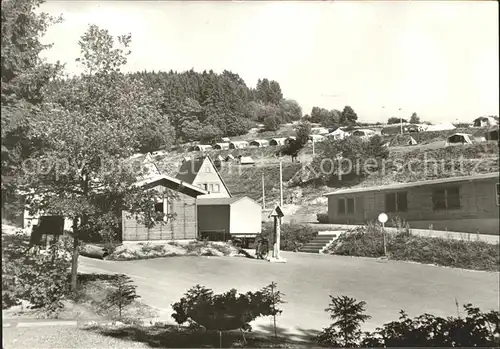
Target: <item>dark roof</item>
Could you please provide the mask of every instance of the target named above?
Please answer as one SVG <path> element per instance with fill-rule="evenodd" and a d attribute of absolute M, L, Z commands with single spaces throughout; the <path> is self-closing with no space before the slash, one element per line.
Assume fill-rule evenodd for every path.
<path fill-rule="evenodd" d="M 217 174 L 219 178 L 229 195 L 231 196 L 229 189 L 226 184 L 216 167 L 210 156 L 206 155 L 190 160 L 186 161 L 182 164 L 176 177 L 178 179 L 184 182 L 191 184 L 193 183 L 205 159 L 208 158 L 211 163 L 214 170 Z"/>
<path fill-rule="evenodd" d="M 176 178 L 182 181 L 192 184 L 204 161 L 205 157 L 199 157 L 194 159 L 185 161 L 182 164 L 176 176 Z"/>
<path fill-rule="evenodd" d="M 210 197 L 206 198 L 202 196 L 198 198 L 197 203 L 199 205 L 230 205 L 243 199 L 246 199 L 254 203 L 259 206 L 260 206 L 260 204 L 247 196 L 243 196 L 227 198 L 220 197 L 220 198 L 215 197 L 211 198 Z"/>
<path fill-rule="evenodd" d="M 460 176 L 447 178 L 443 178 L 431 180 L 418 181 L 414 182 L 402 183 L 393 184 L 385 186 L 369 187 L 360 187 L 348 189 L 342 189 L 328 193 L 324 194 L 323 196 L 350 194 L 380 191 L 402 189 L 413 187 L 417 187 L 429 185 L 449 183 L 471 181 L 483 179 L 488 179 L 499 178 L 500 173 L 495 173 L 478 174 L 467 176 Z"/>
<path fill-rule="evenodd" d="M 233 197 L 229 198 L 200 198 L 197 200 L 197 204 L 200 205 L 229 205 L 242 199 L 244 197 Z"/>
<path fill-rule="evenodd" d="M 139 186 L 145 189 L 150 189 L 160 185 L 173 190 L 181 192 L 192 197 L 194 197 L 207 194 L 208 192 L 189 183 L 186 183 L 176 178 L 165 175 L 161 175 L 142 180 L 135 183 L 136 186 Z"/>

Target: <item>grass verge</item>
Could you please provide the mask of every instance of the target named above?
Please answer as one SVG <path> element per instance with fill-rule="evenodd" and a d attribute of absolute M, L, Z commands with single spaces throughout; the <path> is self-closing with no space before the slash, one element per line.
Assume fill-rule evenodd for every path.
<path fill-rule="evenodd" d="M 305 341 L 297 342 L 291 341 L 284 337 L 275 338 L 270 336 L 261 336 L 251 333 L 245 335 L 246 343 L 243 341 L 243 337 L 239 331 L 228 331 L 223 333 L 220 339 L 218 332 L 195 328 L 183 327 L 172 325 L 167 325 L 160 323 L 150 326 L 132 325 L 116 326 L 112 327 L 108 326 L 90 326 L 85 329 L 102 335 L 117 338 L 134 342 L 142 342 L 152 347 L 171 348 L 245 348 L 296 348 L 313 347 L 312 338 L 310 342 Z"/>
<path fill-rule="evenodd" d="M 420 263 L 467 269 L 487 271 L 499 271 L 499 246 L 480 241 L 474 241 L 435 237 L 427 237 L 412 235 L 409 229 L 401 229 L 396 233 L 387 233 L 386 238 L 388 259 L 396 260 L 411 261 Z M 383 248 L 383 236 L 382 229 L 374 224 L 354 229 L 340 235 L 338 239 L 327 249 L 330 254 L 365 257 L 382 257 L 384 253 Z"/>
<path fill-rule="evenodd" d="M 132 243 L 119 246 L 106 258 L 109 260 L 114 260 L 118 261 L 146 259 L 166 257 L 183 256 L 229 256 L 236 255 L 239 251 L 230 244 L 221 242 L 197 241 L 193 241 L 188 243 L 173 242 L 155 243 L 151 242 L 147 243 Z"/>

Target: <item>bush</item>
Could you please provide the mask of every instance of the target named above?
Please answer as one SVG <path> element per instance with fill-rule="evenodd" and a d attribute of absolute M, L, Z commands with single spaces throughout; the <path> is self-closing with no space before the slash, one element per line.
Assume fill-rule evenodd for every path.
<path fill-rule="evenodd" d="M 499 246 L 480 241 L 461 240 L 436 237 L 413 236 L 407 228 L 402 228 L 396 233 L 386 233 L 387 258 L 395 260 L 401 260 L 467 269 L 497 271 L 500 259 L 498 253 Z M 342 255 L 368 257 L 383 257 L 383 235 L 381 226 L 370 224 L 363 227 L 358 227 L 340 235 L 338 239 L 329 247 L 329 252 L 333 254 Z"/>
<path fill-rule="evenodd" d="M 469 304 L 463 305 L 466 312 L 466 317 L 454 317 L 442 318 L 427 313 L 410 319 L 402 309 L 399 320 L 387 323 L 372 332 L 361 333 L 360 326 L 371 317 L 365 314 L 365 302 L 344 296 L 334 297 L 330 296 L 332 303 L 325 311 L 330 312 L 333 323 L 319 334 L 317 338 L 320 344 L 332 347 L 498 347 L 500 343 L 500 311 L 483 312 Z"/>
<path fill-rule="evenodd" d="M 292 224 L 285 223 L 281 225 L 281 230 L 280 249 L 286 251 L 298 251 L 303 245 L 311 240 L 316 234 L 310 226 L 308 225 Z M 274 223 L 264 222 L 262 229 L 262 236 L 270 241 L 272 240 L 273 228 Z"/>
<path fill-rule="evenodd" d="M 324 329 L 318 336 L 319 343 L 325 345 L 335 347 L 353 347 L 357 346 L 361 333 L 361 324 L 370 318 L 370 316 L 364 314 L 366 303 L 362 301 L 358 302 L 355 299 L 345 296 L 334 297 L 330 295 L 331 302 L 329 306 L 325 311 L 329 312 L 331 318 L 334 322 L 328 327 Z"/>
<path fill-rule="evenodd" d="M 227 292 L 220 294 L 216 294 L 210 289 L 197 285 L 188 290 L 184 297 L 178 302 L 172 305 L 174 312 L 172 316 L 177 323 L 181 325 L 187 322 L 193 322 L 209 330 L 224 331 L 238 329 L 249 331 L 251 330 L 250 322 L 261 316 L 273 316 L 282 312 L 275 307 L 278 303 L 276 297 L 275 284 L 266 287 L 259 291 L 242 294 L 237 294 L 237 289 L 232 289 Z"/>
<path fill-rule="evenodd" d="M 138 298 L 141 298 L 136 293 L 136 286 L 132 284 L 132 280 L 127 275 L 121 274 L 115 278 L 111 280 L 111 291 L 107 295 L 105 301 L 106 307 L 111 308 L 116 307 L 118 310 L 120 320 L 122 317 L 122 313 L 125 307 L 133 302 Z"/>
<path fill-rule="evenodd" d="M 317 216 L 317 221 L 320 223 L 326 224 L 329 223 L 329 218 L 328 213 L 318 213 Z"/>
<path fill-rule="evenodd" d="M 21 300 L 27 301 L 35 308 L 45 308 L 49 313 L 56 312 L 62 308 L 62 301 L 69 291 L 68 274 L 68 269 L 70 265 L 70 254 L 64 238 L 57 243 L 52 244 L 48 250 L 44 250 L 37 246 L 30 246 L 28 236 L 19 233 L 13 236 L 2 235 L 2 270 L 3 274 L 2 283 L 2 308 L 5 309 L 11 306 L 19 304 Z"/>
<path fill-rule="evenodd" d="M 485 313 L 474 307 L 470 303 L 463 306 L 467 314 L 464 318 L 460 317 L 451 317 L 445 318 L 439 317 L 429 314 L 423 314 L 411 320 L 404 311 L 400 311 L 401 315 L 398 321 L 391 322 L 384 325 L 372 333 L 367 333 L 360 345 L 364 347 L 499 347 L 500 343 L 500 332 L 499 328 L 500 320 L 500 312 L 496 311 L 492 311 Z"/>

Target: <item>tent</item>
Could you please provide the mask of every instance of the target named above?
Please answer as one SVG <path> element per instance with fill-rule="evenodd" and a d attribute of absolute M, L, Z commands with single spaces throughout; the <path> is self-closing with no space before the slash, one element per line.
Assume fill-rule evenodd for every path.
<path fill-rule="evenodd" d="M 274 138 L 270 140 L 269 145 L 272 146 L 281 146 L 285 144 L 286 138 Z"/>
<path fill-rule="evenodd" d="M 472 139 L 473 139 L 472 135 L 463 133 L 455 133 L 447 138 L 446 142 L 446 146 L 453 144 L 471 144 L 473 143 Z"/>
<path fill-rule="evenodd" d="M 335 139 L 343 139 L 347 137 L 348 135 L 348 133 L 344 131 L 340 128 L 337 128 L 336 130 L 332 132 L 327 135 L 328 137 L 332 137 Z"/>
<path fill-rule="evenodd" d="M 210 145 L 200 145 L 202 144 L 194 146 L 194 151 L 206 151 L 212 148 Z"/>
<path fill-rule="evenodd" d="M 243 165 L 254 165 L 255 163 L 255 162 L 251 157 L 247 156 L 241 156 L 239 160 L 240 164 Z"/>
<path fill-rule="evenodd" d="M 265 147 L 269 146 L 269 141 L 267 140 L 252 140 L 249 145 L 252 146 L 261 147 Z"/>
<path fill-rule="evenodd" d="M 456 128 L 453 124 L 449 123 L 444 123 L 435 125 L 430 125 L 424 130 L 428 132 L 433 131 L 439 131 L 452 130 Z"/>
<path fill-rule="evenodd" d="M 234 141 L 229 143 L 229 149 L 240 149 L 248 147 L 249 143 L 246 141 Z"/>
<path fill-rule="evenodd" d="M 229 143 L 217 143 L 215 144 L 214 144 L 213 148 L 218 150 L 222 150 L 229 149 Z"/>

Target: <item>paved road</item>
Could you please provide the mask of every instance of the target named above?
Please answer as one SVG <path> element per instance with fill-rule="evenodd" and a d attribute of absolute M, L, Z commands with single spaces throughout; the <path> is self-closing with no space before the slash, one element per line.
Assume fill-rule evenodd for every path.
<path fill-rule="evenodd" d="M 125 273 L 134 279 L 144 302 L 159 309 L 158 318 L 170 320 L 171 304 L 179 300 L 187 289 L 196 284 L 200 284 L 220 292 L 233 288 L 243 292 L 258 289 L 274 281 L 285 295 L 286 304 L 282 305 L 283 313 L 278 320 L 278 325 L 284 328 L 283 332 L 293 336 L 303 333 L 313 333 L 330 323 L 328 315 L 324 310 L 329 304 L 329 295 L 346 295 L 367 302 L 367 313 L 373 317 L 366 324 L 367 331 L 383 323 L 397 319 L 399 310 L 405 309 L 411 317 L 427 312 L 442 316 L 456 315 L 455 298 L 460 304 L 471 303 L 483 309 L 498 309 L 499 273 L 470 271 L 402 262 L 337 256 L 284 252 L 285 264 L 275 264 L 264 261 L 235 257 L 177 257 L 123 262 L 94 260 L 82 257 L 80 270 L 84 272 Z M 255 321 L 255 330 L 268 331 L 271 323 L 270 319 L 265 318 Z"/>
<path fill-rule="evenodd" d="M 73 326 L 56 326 L 30 327 L 3 328 L 3 349 L 29 349 L 27 348 L 41 349 L 71 348 L 78 349 L 101 348 L 111 349 L 114 348 L 126 349 L 139 348 L 152 348 L 148 345 L 137 341 L 131 341 L 102 335 Z"/>

